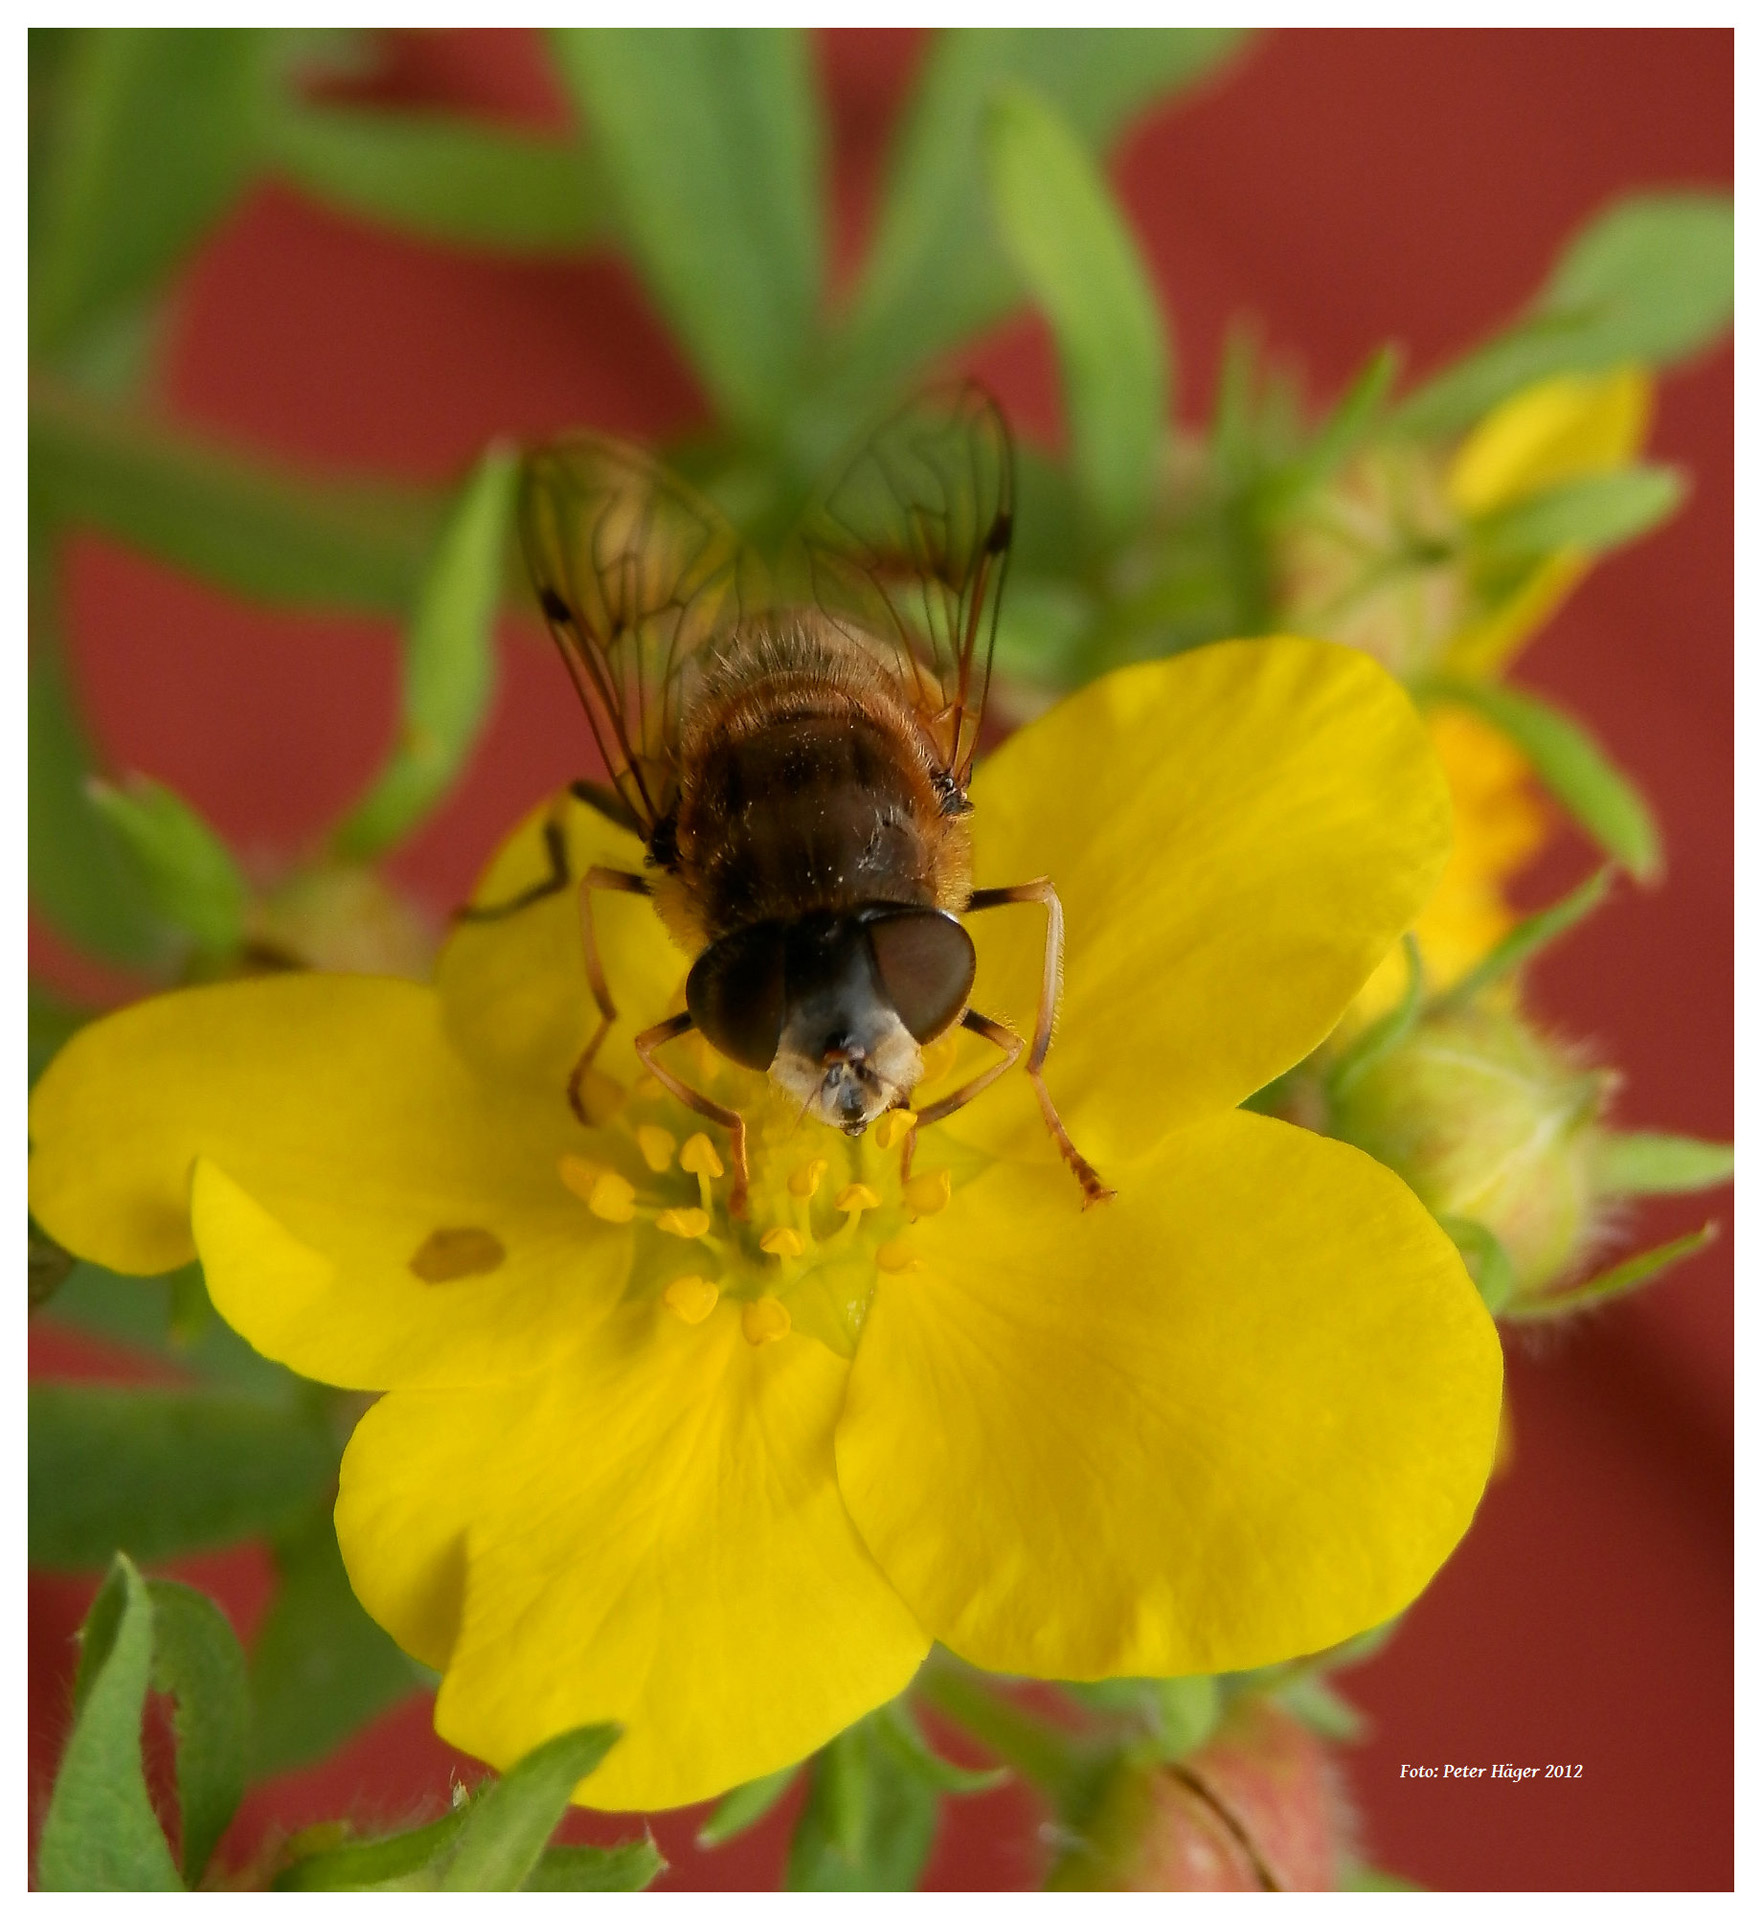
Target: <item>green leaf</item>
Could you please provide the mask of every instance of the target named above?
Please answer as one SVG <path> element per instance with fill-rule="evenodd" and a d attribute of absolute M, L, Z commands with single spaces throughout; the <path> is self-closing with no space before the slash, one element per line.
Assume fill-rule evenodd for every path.
<path fill-rule="evenodd" d="M 722 1797 L 698 1831 L 696 1841 L 699 1848 L 714 1849 L 747 1830 L 763 1818 L 788 1790 L 799 1771 L 798 1766 L 791 1766 L 736 1787 Z"/>
<path fill-rule="evenodd" d="M 316 1762 L 415 1688 L 412 1665 L 357 1601 L 339 1553 L 328 1490 L 274 1542 L 278 1587 L 251 1649 L 252 1773 L 261 1776 Z"/>
<path fill-rule="evenodd" d="M 1502 1243 L 1483 1222 L 1464 1216 L 1438 1215 L 1437 1222 L 1464 1256 L 1474 1283 L 1489 1313 L 1497 1316 L 1507 1311 L 1517 1290 L 1517 1276 L 1509 1255 Z"/>
<path fill-rule="evenodd" d="M 72 1254 L 45 1235 L 32 1220 L 29 1224 L 28 1250 L 29 1311 L 33 1314 L 52 1299 L 69 1277 L 76 1264 Z"/>
<path fill-rule="evenodd" d="M 27 1041 L 29 1080 L 32 1087 L 44 1069 L 71 1037 L 94 1017 L 93 1010 L 65 1000 L 32 981 L 28 987 Z"/>
<path fill-rule="evenodd" d="M 1468 708 L 1501 732 L 1522 751 L 1542 783 L 1598 846 L 1642 882 L 1656 881 L 1663 873 L 1663 847 L 1657 823 L 1643 795 L 1626 775 L 1619 770 L 1585 728 L 1550 702 L 1505 684 L 1454 679 L 1429 681 L 1416 690 L 1422 701 L 1444 700 Z"/>
<path fill-rule="evenodd" d="M 595 1769 L 620 1736 L 621 1729 L 608 1723 L 577 1728 L 554 1738 L 532 1751 L 472 1802 L 456 1848 L 445 1865 L 439 1884 L 447 1892 L 518 1889 L 537 1865 L 548 1836 L 564 1815 L 575 1787 Z"/>
<path fill-rule="evenodd" d="M 165 922 L 187 933 L 201 950 L 228 954 L 241 942 L 250 891 L 225 842 L 188 803 L 166 786 L 136 774 L 119 787 L 94 778 L 87 781 L 88 798 L 133 853 L 152 909 Z"/>
<path fill-rule="evenodd" d="M 903 1891 L 916 1887 L 934 1841 L 940 1793 L 917 1765 L 903 1758 L 898 1741 L 882 1734 L 875 1714 L 840 1734 L 812 1760 L 809 1792 L 791 1840 L 784 1885 L 788 1891 Z"/>
<path fill-rule="evenodd" d="M 1478 557 L 1497 565 L 1521 564 L 1567 550 L 1598 554 L 1640 537 L 1674 513 L 1684 497 L 1686 481 L 1679 469 L 1638 463 L 1611 472 L 1588 475 L 1532 494 L 1475 522 L 1470 533 Z"/>
<path fill-rule="evenodd" d="M 1633 1256 L 1591 1280 L 1557 1293 L 1540 1295 L 1507 1308 L 1506 1318 L 1530 1321 L 1553 1319 L 1576 1313 L 1635 1290 L 1702 1248 L 1717 1236 L 1717 1222 L 1708 1221 L 1702 1228 Z"/>
<path fill-rule="evenodd" d="M 1734 214 L 1730 196 L 1701 190 L 1628 196 L 1602 212 L 1570 240 L 1531 310 L 1507 330 L 1420 388 L 1399 410 L 1400 423 L 1415 433 L 1446 434 L 1463 429 L 1499 401 L 1527 384 L 1566 371 L 1592 372 L 1628 362 L 1667 367 L 1715 341 L 1730 325 L 1734 290 Z"/>
<path fill-rule="evenodd" d="M 1411 932 L 1403 935 L 1403 946 L 1408 972 L 1401 1002 L 1370 1023 L 1333 1063 L 1326 1078 L 1329 1098 L 1342 1098 L 1407 1037 L 1418 1019 L 1424 996 L 1424 972 L 1418 941 Z"/>
<path fill-rule="evenodd" d="M 721 408 L 743 427 L 761 429 L 774 421 L 803 367 L 817 320 L 823 271 L 822 138 L 809 43 L 799 30 L 676 29 L 663 32 L 602 28 L 559 30 L 552 36 L 562 74 L 581 108 L 598 162 L 617 206 L 620 230 L 652 294 Z"/>
<path fill-rule="evenodd" d="M 1468 1004 L 1488 986 L 1516 970 L 1593 912 L 1607 896 L 1610 884 L 1610 869 L 1597 871 L 1571 893 L 1549 907 L 1525 918 L 1499 941 L 1481 961 L 1432 1003 L 1432 1012 L 1450 1012 Z"/>
<path fill-rule="evenodd" d="M 635 1891 L 645 1889 L 666 1869 L 667 1863 L 650 1837 L 606 1848 L 583 1845 L 547 1847 L 522 1885 L 524 1891 L 555 1892 L 592 1891 Z"/>
<path fill-rule="evenodd" d="M 325 1847 L 315 1852 L 303 1853 L 275 1875 L 272 1891 L 327 1891 L 404 1888 L 431 1891 L 435 1881 L 431 1868 L 455 1842 L 470 1809 L 462 1804 L 432 1823 L 384 1839 Z M 290 1845 L 290 1851 L 308 1836 L 297 1834 Z"/>
<path fill-rule="evenodd" d="M 928 1745 L 906 1699 L 898 1698 L 873 1714 L 871 1722 L 880 1745 L 893 1761 L 936 1792 L 963 1796 L 991 1791 L 1013 1777 L 1010 1768 L 969 1769 L 946 1759 Z"/>
<path fill-rule="evenodd" d="M 148 1796 L 142 1771 L 141 1719 L 153 1661 L 153 1603 L 137 1570 L 120 1554 L 86 1619 L 76 1698 L 76 1719 L 60 1764 L 37 1858 L 37 1883 L 44 1891 L 178 1890 L 180 1878 Z"/>
<path fill-rule="evenodd" d="M 1220 1693 L 1215 1676 L 1201 1674 L 1148 1682 L 1152 1692 L 1159 1749 L 1165 1759 L 1176 1760 L 1197 1749 L 1209 1738 L 1221 1714 Z"/>
<path fill-rule="evenodd" d="M 941 351 L 1006 314 L 1022 295 L 986 203 L 981 146 L 984 110 L 1001 82 L 1025 81 L 1059 109 L 1091 152 L 1103 152 L 1138 112 L 1200 82 L 1237 50 L 1244 36 L 1235 29 L 1093 29 L 1050 32 L 1031 28 L 959 28 L 942 31 L 933 43 L 890 164 L 876 237 L 838 348 L 843 378 L 860 410 Z"/>
<path fill-rule="evenodd" d="M 1730 1181 L 1735 1163 L 1732 1145 L 1656 1132 L 1603 1133 L 1597 1139 L 1594 1178 L 1599 1192 L 1612 1195 L 1636 1195 L 1695 1191 Z"/>
<path fill-rule="evenodd" d="M 211 1598 L 181 1583 L 159 1580 L 147 1582 L 153 1605 L 153 1688 L 174 1696 L 178 1791 L 182 1818 L 182 1869 L 185 1885 L 194 1888 L 243 1799 L 246 1772 L 247 1704 L 244 1654 L 228 1622 Z"/>
<path fill-rule="evenodd" d="M 1170 402 L 1171 379 L 1161 313 L 1138 247 L 1092 154 L 1060 114 L 1032 89 L 1017 85 L 1002 89 L 990 105 L 985 128 L 986 161 L 994 206 L 1009 256 L 1052 328 L 1060 360 L 1075 470 L 1088 509 L 1105 536 L 1118 541 L 1138 525 L 1148 509 Z"/>
<path fill-rule="evenodd" d="M 1365 1716 L 1314 1671 L 1301 1673 L 1276 1692 L 1279 1703 L 1302 1723 L 1324 1738 L 1338 1742 L 1353 1742 L 1364 1737 L 1368 1724 Z"/>
<path fill-rule="evenodd" d="M 71 51 L 56 127 L 44 155 L 48 167 L 32 249 L 30 336 L 32 354 L 55 354 L 92 321 L 150 287 L 175 267 L 231 203 L 246 181 L 252 157 L 253 124 L 262 99 L 267 35 L 248 29 L 100 28 L 84 33 Z"/>
<path fill-rule="evenodd" d="M 1401 351 L 1391 343 L 1375 350 L 1299 455 L 1267 480 L 1262 501 L 1262 511 L 1271 514 L 1281 512 L 1332 476 L 1363 442 L 1381 413 L 1400 366 Z"/>
<path fill-rule="evenodd" d="M 589 161 L 579 146 L 437 110 L 397 110 L 292 100 L 281 103 L 264 128 L 267 158 L 294 186 L 335 208 L 446 244 L 516 254 L 577 254 L 598 240 L 604 224 Z"/>
<path fill-rule="evenodd" d="M 36 375 L 31 382 L 29 458 L 32 484 L 61 515 L 248 599 L 293 609 L 348 608 L 401 615 L 413 601 L 440 516 L 439 497 L 424 490 L 385 484 L 306 480 L 80 395 L 61 383 Z"/>
<path fill-rule="evenodd" d="M 441 534 L 404 639 L 402 712 L 397 746 L 372 788 L 336 831 L 334 850 L 345 857 L 367 859 L 384 851 L 411 831 L 446 793 L 477 737 L 493 690 L 495 661 L 494 625 L 519 469 L 518 454 L 500 445 L 486 453 L 466 483 Z"/>
<path fill-rule="evenodd" d="M 119 1548 L 142 1560 L 229 1545 L 291 1520 L 327 1486 L 335 1470 L 336 1450 L 330 1437 L 309 1420 L 236 1396 L 182 1389 L 42 1386 L 30 1390 L 29 1552 L 32 1565 L 72 1568 L 100 1565 Z"/>

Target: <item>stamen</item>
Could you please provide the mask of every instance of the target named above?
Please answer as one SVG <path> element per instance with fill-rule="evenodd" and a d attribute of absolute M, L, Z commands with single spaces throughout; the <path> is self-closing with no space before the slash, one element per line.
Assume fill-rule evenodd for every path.
<path fill-rule="evenodd" d="M 921 1269 L 924 1263 L 905 1240 L 895 1240 L 886 1243 L 877 1249 L 875 1257 L 877 1267 L 885 1273 L 905 1273 Z"/>
<path fill-rule="evenodd" d="M 951 1179 L 948 1171 L 943 1169 L 914 1176 L 903 1183 L 902 1195 L 909 1213 L 915 1219 L 939 1213 L 948 1206 L 951 1196 Z"/>
<path fill-rule="evenodd" d="M 608 1170 L 603 1165 L 572 1154 L 562 1156 L 558 1163 L 558 1171 L 563 1184 L 580 1199 L 591 1204 L 593 1192 L 600 1179 Z"/>
<path fill-rule="evenodd" d="M 668 1285 L 662 1296 L 665 1307 L 687 1325 L 698 1325 L 714 1310 L 720 1295 L 720 1287 L 699 1275 L 687 1275 L 676 1279 Z"/>
<path fill-rule="evenodd" d="M 698 1239 L 708 1232 L 711 1216 L 703 1209 L 694 1207 L 664 1209 L 657 1215 L 655 1224 L 661 1231 L 686 1240 Z"/>
<path fill-rule="evenodd" d="M 646 1123 L 636 1127 L 635 1134 L 638 1147 L 646 1164 L 653 1173 L 664 1173 L 671 1166 L 676 1146 L 675 1138 L 663 1127 Z"/>
<path fill-rule="evenodd" d="M 811 1199 L 817 1191 L 828 1164 L 824 1158 L 815 1158 L 795 1170 L 789 1177 L 787 1185 L 791 1194 L 800 1199 Z"/>
<path fill-rule="evenodd" d="M 745 1304 L 742 1315 L 742 1330 L 748 1342 L 756 1347 L 782 1339 L 791 1330 L 791 1316 L 783 1303 L 770 1295 Z"/>
<path fill-rule="evenodd" d="M 680 1165 L 687 1172 L 711 1178 L 720 1177 L 724 1171 L 723 1164 L 709 1136 L 701 1131 L 690 1136 L 680 1151 Z"/>
<path fill-rule="evenodd" d="M 785 1226 L 773 1226 L 760 1237 L 760 1247 L 766 1253 L 782 1259 L 798 1257 L 805 1250 L 802 1236 L 795 1229 Z"/>
<path fill-rule="evenodd" d="M 860 1182 L 848 1185 L 840 1192 L 834 1204 L 838 1211 L 859 1216 L 864 1211 L 880 1207 L 880 1198 L 873 1189 Z"/>
<path fill-rule="evenodd" d="M 626 1224 L 635 1217 L 635 1189 L 631 1182 L 615 1172 L 607 1171 L 596 1181 L 588 1201 L 589 1210 L 597 1217 L 612 1224 Z"/>
<path fill-rule="evenodd" d="M 909 1109 L 895 1108 L 883 1114 L 875 1124 L 873 1130 L 877 1145 L 884 1152 L 889 1151 L 901 1142 L 917 1123 L 917 1114 Z"/>

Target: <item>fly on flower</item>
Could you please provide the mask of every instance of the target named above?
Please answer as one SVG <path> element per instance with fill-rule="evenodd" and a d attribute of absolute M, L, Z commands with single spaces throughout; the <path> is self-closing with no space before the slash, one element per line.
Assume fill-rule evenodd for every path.
<path fill-rule="evenodd" d="M 1042 1080 L 1062 974 L 1063 912 L 1050 878 L 975 890 L 968 799 L 1013 522 L 1013 452 L 996 404 L 968 384 L 920 397 L 886 423 L 807 514 L 787 557 L 793 592 L 769 594 L 760 565 L 715 508 L 639 451 L 602 436 L 584 435 L 534 451 L 523 474 L 520 527 L 540 605 L 580 695 L 614 786 L 577 782 L 573 794 L 641 836 L 645 873 L 595 866 L 572 875 L 561 815 L 547 825 L 548 874 L 509 900 L 465 909 L 465 918 L 497 919 L 575 884 L 588 980 L 601 1019 L 568 1080 L 569 1104 L 587 1125 L 583 1087 L 618 1011 L 594 936 L 594 891 L 645 894 L 692 961 L 683 1009 L 635 1036 L 635 1051 L 655 1079 L 686 1106 L 730 1132 L 733 1213 L 744 1214 L 748 1172 L 744 1116 L 684 1081 L 659 1050 L 695 1028 L 725 1059 L 764 1074 L 806 1112 L 856 1138 L 890 1109 L 909 1109 L 928 1044 L 958 1026 L 997 1046 L 1002 1057 L 914 1116 L 918 1131 L 958 1111 L 1023 1056 L 1024 1040 L 972 1004 L 976 951 L 958 916 L 1016 904 L 1046 909 L 1040 997 L 1025 1066 L 1046 1123 L 1089 1204 L 1112 1194 L 1070 1140 Z"/>

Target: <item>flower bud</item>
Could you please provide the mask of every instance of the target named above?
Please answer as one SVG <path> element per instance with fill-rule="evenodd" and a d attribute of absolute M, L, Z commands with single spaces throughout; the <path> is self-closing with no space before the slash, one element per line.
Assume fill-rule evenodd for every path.
<path fill-rule="evenodd" d="M 1343 1850 L 1345 1811 L 1322 1740 L 1285 1712 L 1261 1699 L 1239 1704 L 1209 1743 L 1177 1764 L 1130 1758 L 1122 1759 L 1103 1788 L 1093 1813 L 1056 1864 L 1048 1883 L 1054 1890 L 1324 1890 L 1334 1887 Z"/>
<path fill-rule="evenodd" d="M 419 910 L 370 867 L 333 862 L 298 872 L 254 902 L 248 926 L 251 947 L 291 964 L 323 971 L 391 975 L 427 981 L 432 971 L 436 944 L 434 931 Z"/>

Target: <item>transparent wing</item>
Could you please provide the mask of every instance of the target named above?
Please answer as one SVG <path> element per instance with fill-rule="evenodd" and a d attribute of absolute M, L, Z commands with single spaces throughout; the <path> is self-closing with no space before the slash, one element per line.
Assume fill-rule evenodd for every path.
<path fill-rule="evenodd" d="M 675 797 L 676 743 L 702 650 L 733 623 L 760 588 L 741 539 L 716 508 L 641 451 L 606 436 L 580 435 L 529 451 L 523 469 L 519 516 L 524 551 L 543 613 L 583 701 L 610 777 L 649 833 L 668 813 Z"/>
<path fill-rule="evenodd" d="M 977 747 L 1013 522 L 1014 488 L 1012 443 L 997 405 L 978 385 L 967 383 L 929 388 L 884 422 L 807 512 L 797 537 L 809 592 L 829 618 L 890 657 L 955 786 L 964 793 Z"/>

